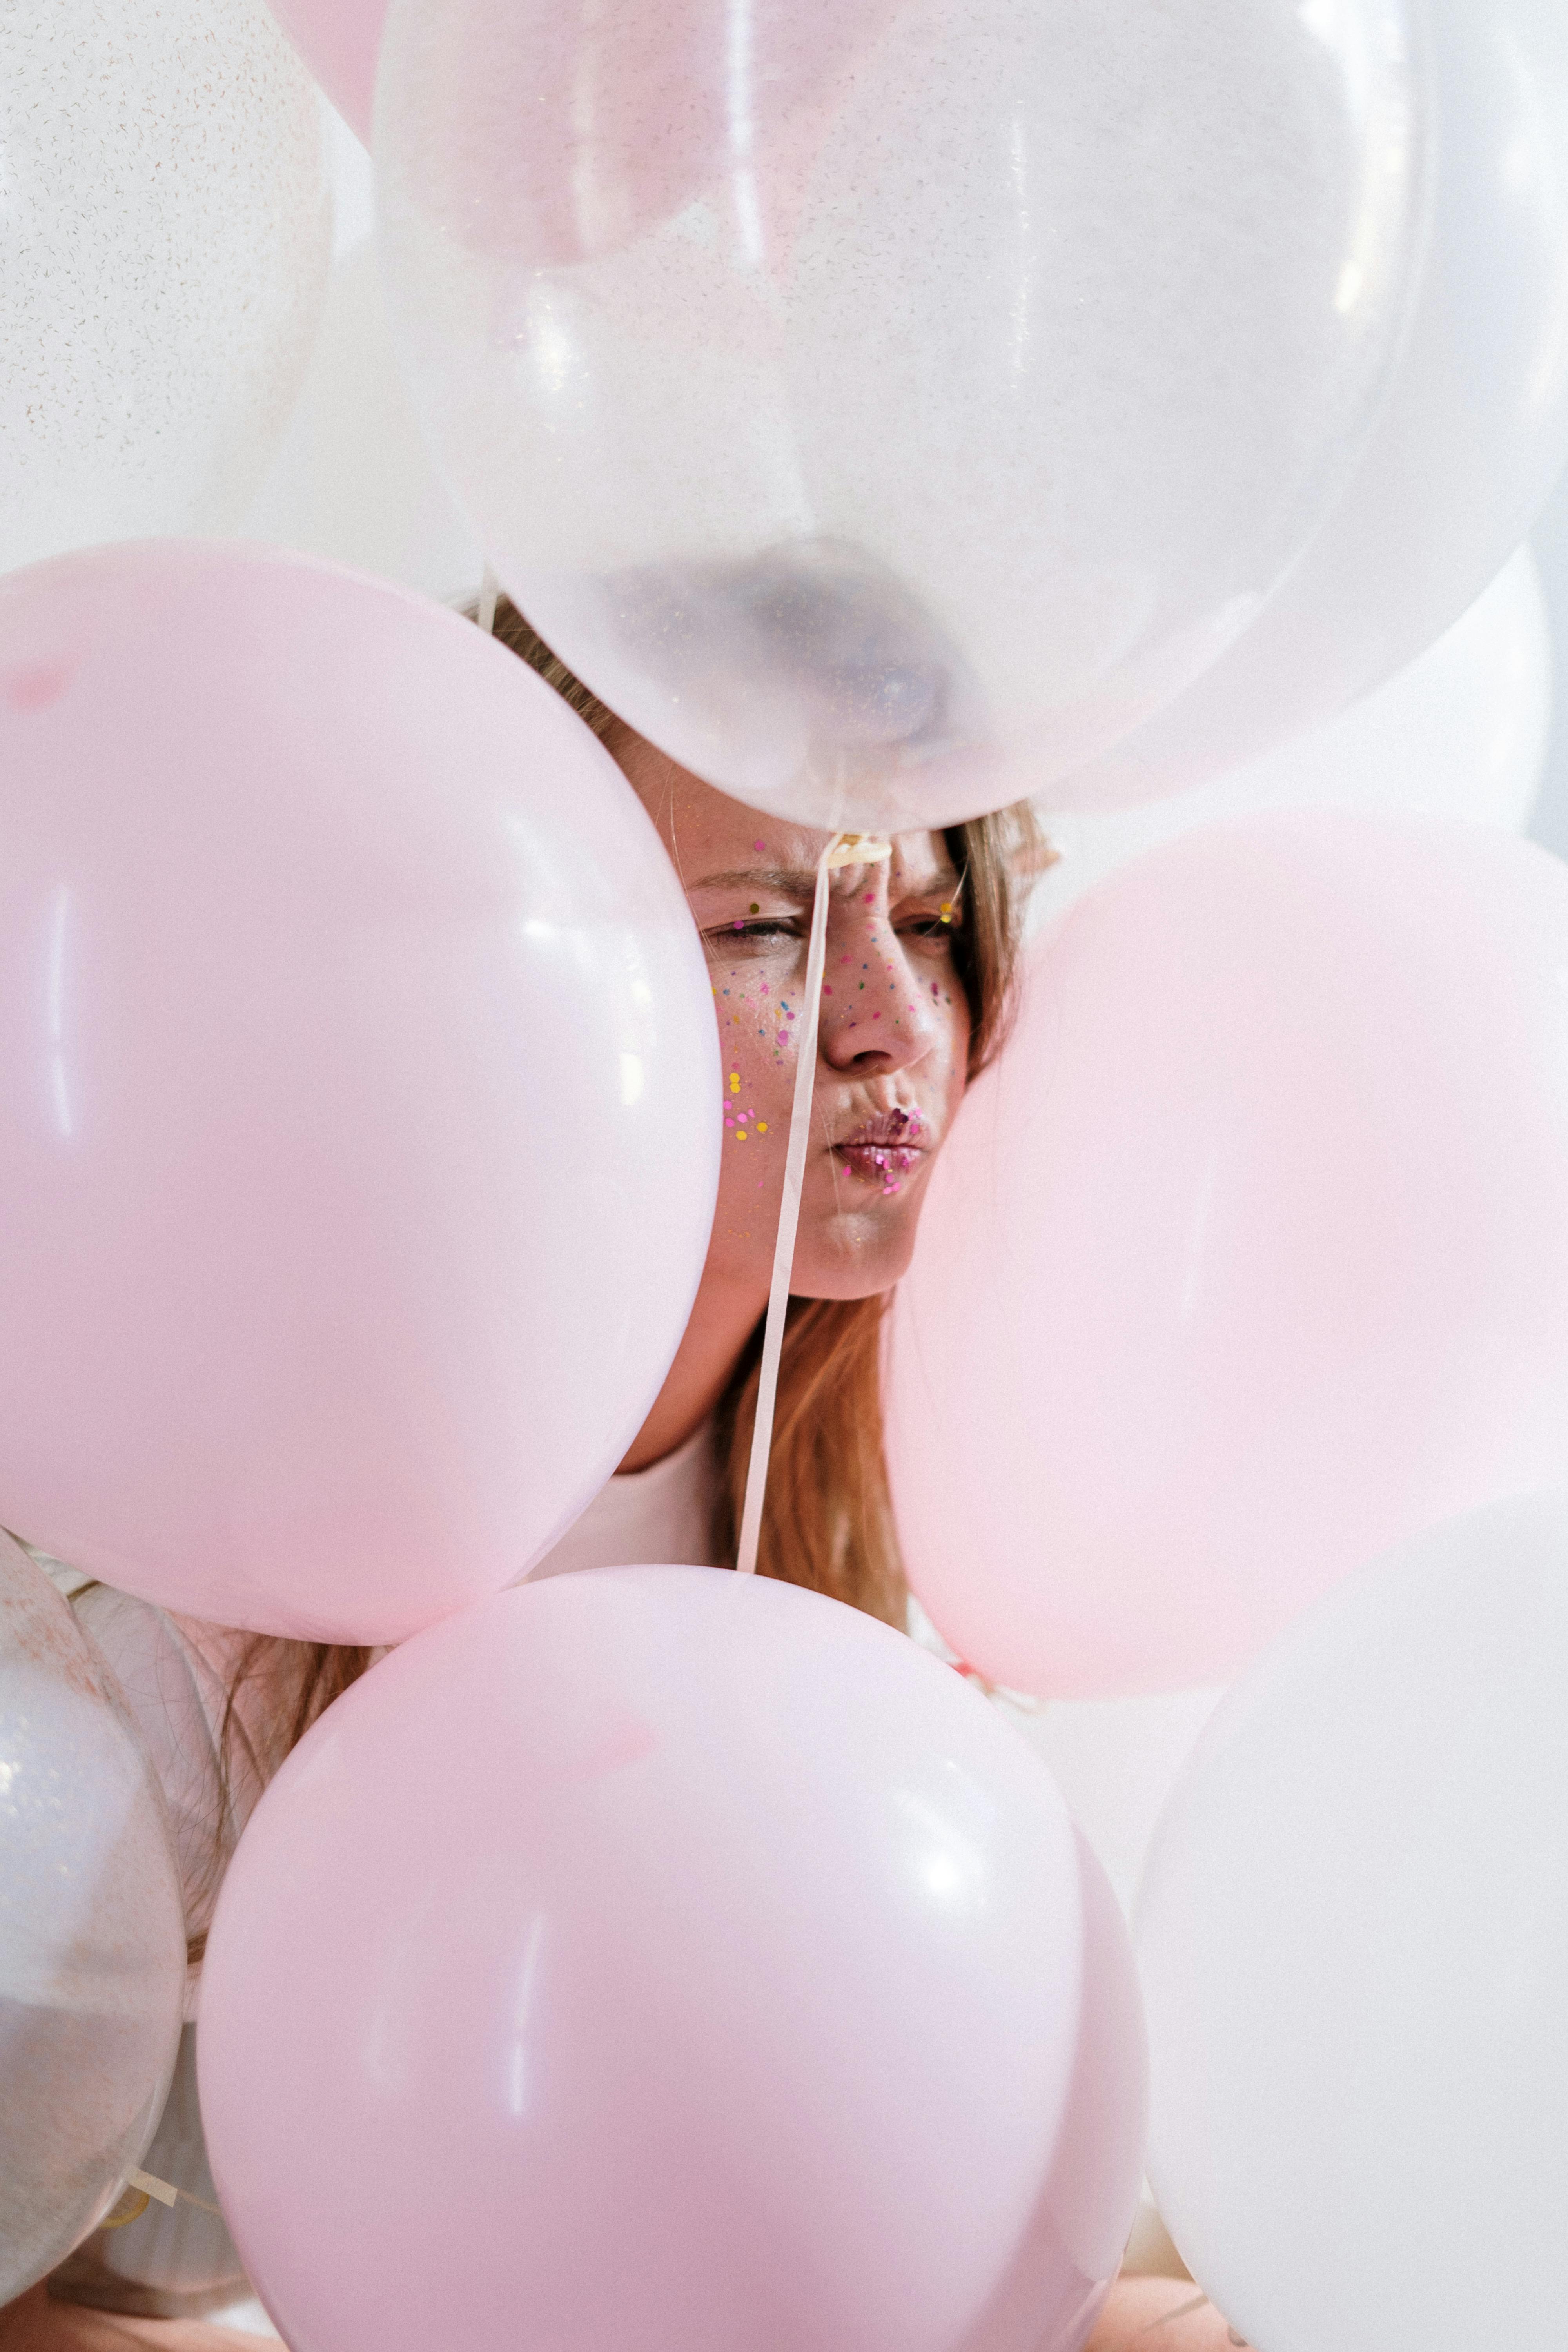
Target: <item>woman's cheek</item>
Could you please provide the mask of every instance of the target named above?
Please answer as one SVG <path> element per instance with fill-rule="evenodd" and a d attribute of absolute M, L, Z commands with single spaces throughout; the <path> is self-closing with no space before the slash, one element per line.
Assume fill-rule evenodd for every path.
<path fill-rule="evenodd" d="M 756 1160 L 756 1189 L 764 1187 L 773 1144 L 782 1149 L 786 1137 L 789 1103 L 793 1093 L 796 1027 L 801 1011 L 787 984 L 754 963 L 716 968 L 713 983 L 722 1062 L 721 1081 L 727 1178 L 731 1184 L 742 1180 L 740 1167 L 728 1165 L 731 1160 Z"/>

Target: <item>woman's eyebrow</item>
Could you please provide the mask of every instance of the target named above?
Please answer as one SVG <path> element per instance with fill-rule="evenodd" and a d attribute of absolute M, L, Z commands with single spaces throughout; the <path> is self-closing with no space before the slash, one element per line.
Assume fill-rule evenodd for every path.
<path fill-rule="evenodd" d="M 898 877 L 897 897 L 922 897 L 943 893 L 956 893 L 962 879 L 957 870 L 950 866 L 931 868 L 921 874 L 903 871 Z"/>
<path fill-rule="evenodd" d="M 770 890 L 784 895 L 809 899 L 815 893 L 816 874 L 814 869 L 737 869 L 706 876 L 687 884 L 688 890 L 697 890 L 742 887 Z"/>

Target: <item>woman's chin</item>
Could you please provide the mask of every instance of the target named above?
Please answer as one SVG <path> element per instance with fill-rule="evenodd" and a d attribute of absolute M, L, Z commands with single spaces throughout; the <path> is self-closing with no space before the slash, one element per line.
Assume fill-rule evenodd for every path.
<path fill-rule="evenodd" d="M 905 1193 L 872 1195 L 863 1202 L 841 1202 L 818 1219 L 803 1217 L 796 1244 L 791 1284 L 793 1295 L 824 1298 L 851 1299 L 890 1290 L 907 1270 L 913 1250 L 920 1209 L 920 1190 L 912 1188 Z"/>

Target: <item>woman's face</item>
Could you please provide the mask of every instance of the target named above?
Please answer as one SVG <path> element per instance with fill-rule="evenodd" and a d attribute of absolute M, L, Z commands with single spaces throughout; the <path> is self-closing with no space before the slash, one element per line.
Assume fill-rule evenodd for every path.
<path fill-rule="evenodd" d="M 953 963 L 953 934 L 964 919 L 957 879 L 940 833 L 896 836 L 890 858 L 833 872 L 809 1147 L 791 1287 L 799 1296 L 852 1298 L 889 1288 L 906 1269 L 928 1175 L 964 1091 L 970 1012 Z M 829 836 L 816 829 L 758 814 L 682 770 L 641 739 L 617 729 L 608 743 L 660 831 L 703 939 L 719 1020 L 724 1136 L 720 1192 L 707 1276 L 767 1290 L 781 1199 L 817 862 Z"/>

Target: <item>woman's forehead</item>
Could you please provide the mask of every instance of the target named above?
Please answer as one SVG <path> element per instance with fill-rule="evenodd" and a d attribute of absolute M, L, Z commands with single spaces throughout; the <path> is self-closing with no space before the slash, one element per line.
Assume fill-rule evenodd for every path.
<path fill-rule="evenodd" d="M 686 887 L 731 887 L 745 884 L 781 888 L 810 881 L 830 836 L 826 830 L 758 812 L 677 766 L 649 746 L 638 745 L 637 755 L 624 761 L 627 773 L 665 837 Z M 943 835 L 922 831 L 901 834 L 894 838 L 891 880 L 900 890 L 920 889 L 956 879 Z"/>

